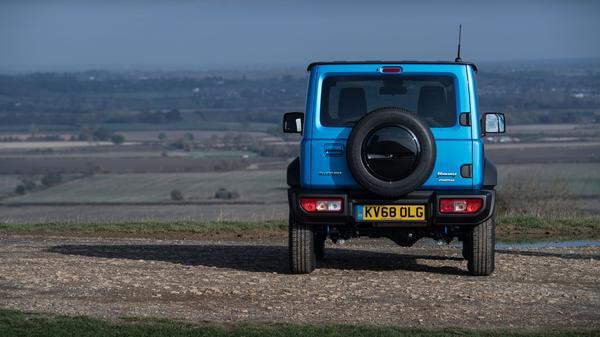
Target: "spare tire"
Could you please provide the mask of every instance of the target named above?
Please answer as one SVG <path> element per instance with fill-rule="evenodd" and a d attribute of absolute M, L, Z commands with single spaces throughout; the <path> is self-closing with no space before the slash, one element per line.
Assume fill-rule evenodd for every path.
<path fill-rule="evenodd" d="M 436 156 L 436 148 L 433 136 L 427 124 L 416 115 L 403 108 L 380 108 L 369 113 L 357 122 L 349 136 L 347 146 L 347 161 L 353 176 L 358 183 L 370 192 L 387 197 L 400 197 L 416 189 L 424 183 L 430 175 L 434 167 Z"/>

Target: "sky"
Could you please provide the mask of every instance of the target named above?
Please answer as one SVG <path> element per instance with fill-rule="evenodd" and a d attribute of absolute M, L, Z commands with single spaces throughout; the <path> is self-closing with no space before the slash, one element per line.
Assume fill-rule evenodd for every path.
<path fill-rule="evenodd" d="M 361 1 L 260 1 L 226 0 L 190 1 L 62 0 L 0 0 L 0 68 L 5 69 L 41 70 L 50 69 L 120 68 L 163 68 L 303 65 L 315 60 L 407 60 L 453 60 L 456 53 L 458 24 L 463 24 L 462 59 L 477 62 L 519 60 L 600 59 L 600 1 L 509 1 L 427 1 L 409 2 L 382 0 Z"/>

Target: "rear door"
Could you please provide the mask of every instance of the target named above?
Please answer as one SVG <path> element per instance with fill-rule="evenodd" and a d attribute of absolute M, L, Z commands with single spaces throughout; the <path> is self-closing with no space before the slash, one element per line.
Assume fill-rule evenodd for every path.
<path fill-rule="evenodd" d="M 452 86 L 454 93 L 447 101 L 452 110 L 451 120 L 441 118 L 437 119 L 426 116 L 436 142 L 437 152 L 436 161 L 432 174 L 422 186 L 421 189 L 472 189 L 472 178 L 461 176 L 461 166 L 472 165 L 472 138 L 470 125 L 460 125 L 460 113 L 470 113 L 470 105 L 467 81 L 467 65 L 427 64 L 356 64 L 352 65 L 321 65 L 313 68 L 310 79 L 310 90 L 307 102 L 306 127 L 301 149 L 303 158 L 310 158 L 302 163 L 301 172 L 301 182 L 304 187 L 330 189 L 336 188 L 359 189 L 360 187 L 352 176 L 346 161 L 346 143 L 352 128 L 351 120 L 359 118 L 359 116 L 336 120 L 335 109 L 346 103 L 340 101 L 340 96 L 363 95 L 357 88 L 363 88 L 366 104 L 359 98 L 349 104 L 353 107 L 366 105 L 363 110 L 354 111 L 350 114 L 358 115 L 363 111 L 369 111 L 387 104 L 406 108 L 418 114 L 419 109 L 423 110 L 429 100 L 419 100 L 419 95 L 426 94 L 437 86 Z M 399 67 L 402 72 L 389 74 L 381 73 L 385 67 Z"/>

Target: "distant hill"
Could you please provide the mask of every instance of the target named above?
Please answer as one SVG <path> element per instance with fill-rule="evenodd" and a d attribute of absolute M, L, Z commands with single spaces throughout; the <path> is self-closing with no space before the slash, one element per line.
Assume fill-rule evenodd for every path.
<path fill-rule="evenodd" d="M 161 71 L 91 71 L 64 73 L 53 72 L 0 75 L 0 125 L 6 127 L 33 124 L 42 128 L 46 125 L 61 125 L 72 128 L 93 124 L 113 124 L 122 126 L 129 124 L 170 124 L 182 122 L 199 123 L 209 122 L 278 123 L 284 111 L 303 111 L 307 77 L 303 67 L 255 68 L 245 70 Z M 481 63 L 477 80 L 480 110 L 506 112 L 511 123 L 598 123 L 600 119 L 600 60 L 554 61 Z"/>

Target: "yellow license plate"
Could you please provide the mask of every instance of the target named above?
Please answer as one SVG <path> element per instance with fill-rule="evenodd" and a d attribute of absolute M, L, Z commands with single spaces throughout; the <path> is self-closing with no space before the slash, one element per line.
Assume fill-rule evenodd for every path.
<path fill-rule="evenodd" d="M 356 220 L 359 221 L 426 221 L 426 210 L 425 205 L 356 205 Z"/>

